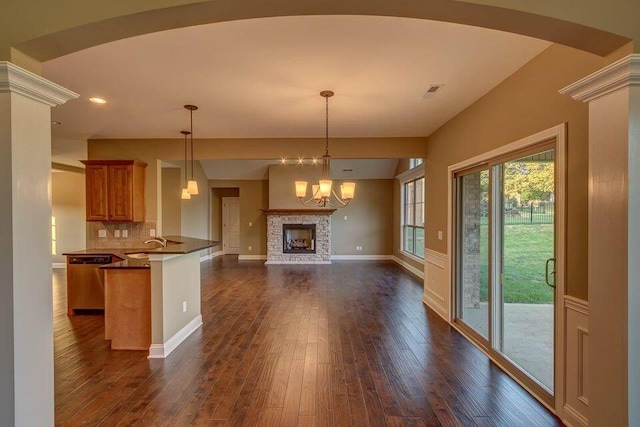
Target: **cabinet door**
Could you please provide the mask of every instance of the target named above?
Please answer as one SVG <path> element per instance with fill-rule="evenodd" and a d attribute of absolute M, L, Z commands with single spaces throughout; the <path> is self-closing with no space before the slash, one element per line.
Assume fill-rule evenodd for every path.
<path fill-rule="evenodd" d="M 131 165 L 109 165 L 109 221 L 133 221 L 133 194 L 132 190 L 133 172 Z"/>
<path fill-rule="evenodd" d="M 85 172 L 86 176 L 86 217 L 87 221 L 104 221 L 108 220 L 108 167 L 105 165 L 87 165 Z"/>

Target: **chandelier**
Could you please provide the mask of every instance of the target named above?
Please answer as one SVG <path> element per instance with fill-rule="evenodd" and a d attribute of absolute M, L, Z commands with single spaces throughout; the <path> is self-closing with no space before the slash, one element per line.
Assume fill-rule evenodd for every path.
<path fill-rule="evenodd" d="M 295 181 L 295 186 L 296 196 L 302 204 L 306 206 L 325 207 L 333 207 L 340 208 L 348 205 L 354 197 L 356 184 L 353 182 L 345 182 L 340 185 L 340 196 L 337 195 L 333 187 L 333 183 L 330 177 L 330 165 L 331 157 L 329 154 L 329 121 L 328 104 L 329 98 L 334 95 L 334 91 L 325 90 L 319 93 L 325 98 L 326 110 L 325 143 L 325 153 L 322 159 L 322 175 L 318 183 L 312 185 L 311 197 L 306 200 L 308 183 L 305 181 Z"/>

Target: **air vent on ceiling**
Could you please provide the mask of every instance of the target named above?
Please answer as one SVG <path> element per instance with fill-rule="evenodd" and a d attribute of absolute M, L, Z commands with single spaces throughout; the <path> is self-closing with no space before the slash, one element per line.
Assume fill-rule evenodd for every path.
<path fill-rule="evenodd" d="M 440 91 L 444 84 L 440 84 L 438 85 L 431 85 L 421 96 L 422 99 L 429 99 L 435 96 L 436 93 Z"/>

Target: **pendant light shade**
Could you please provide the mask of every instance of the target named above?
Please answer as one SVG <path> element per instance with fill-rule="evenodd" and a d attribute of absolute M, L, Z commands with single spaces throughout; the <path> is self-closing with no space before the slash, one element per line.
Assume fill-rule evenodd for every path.
<path fill-rule="evenodd" d="M 181 198 L 184 200 L 189 200 L 191 199 L 191 195 L 188 190 L 187 188 L 183 188 Z"/>
<path fill-rule="evenodd" d="M 198 186 L 197 181 L 196 181 L 192 179 L 188 181 L 187 191 L 192 195 L 197 195 L 198 193 Z"/>
<path fill-rule="evenodd" d="M 187 190 L 190 195 L 198 195 L 198 184 L 194 177 L 194 153 L 193 130 L 193 111 L 198 110 L 198 106 L 188 104 L 183 107 L 190 111 L 190 130 L 191 152 L 191 178 L 188 182 L 187 186 Z"/>

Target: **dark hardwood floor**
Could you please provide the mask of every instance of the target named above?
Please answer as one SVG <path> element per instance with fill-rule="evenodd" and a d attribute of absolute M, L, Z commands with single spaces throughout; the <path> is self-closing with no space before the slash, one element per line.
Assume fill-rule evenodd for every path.
<path fill-rule="evenodd" d="M 472 345 L 421 302 L 422 285 L 392 262 L 337 262 L 329 266 L 264 266 L 262 262 L 238 262 L 232 257 L 223 257 L 202 263 L 202 300 L 203 328 L 192 335 L 165 360 L 148 360 L 146 352 L 111 351 L 105 339 L 102 315 L 66 315 L 64 270 L 54 271 L 56 425 L 67 426 L 84 425 L 93 426 L 137 425 L 148 426 L 242 426 L 277 425 L 396 426 L 480 425 L 485 426 L 550 426 L 562 424 Z"/>

